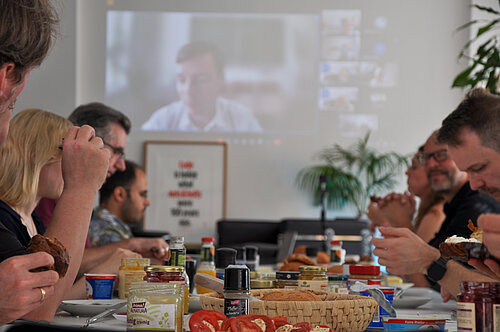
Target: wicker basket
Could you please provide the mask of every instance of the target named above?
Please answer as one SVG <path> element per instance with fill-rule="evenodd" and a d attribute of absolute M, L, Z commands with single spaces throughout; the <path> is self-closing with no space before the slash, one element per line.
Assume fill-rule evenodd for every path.
<path fill-rule="evenodd" d="M 324 291 L 317 291 L 313 290 L 323 301 L 250 301 L 249 310 L 250 314 L 266 315 L 270 317 L 277 316 L 284 316 L 288 318 L 290 323 L 294 324 L 300 322 L 308 322 L 312 324 L 327 325 L 331 327 L 333 331 L 343 331 L 347 332 L 356 331 L 364 331 L 368 326 L 372 320 L 375 313 L 378 308 L 378 304 L 373 298 L 369 297 L 333 293 Z M 210 293 L 200 296 L 200 303 L 203 309 L 224 312 L 224 306 L 223 299 L 215 293 Z M 267 292 L 275 291 L 275 288 L 270 290 L 251 290 L 252 296 L 259 298 Z M 280 289 L 280 291 L 288 291 L 286 290 Z"/>

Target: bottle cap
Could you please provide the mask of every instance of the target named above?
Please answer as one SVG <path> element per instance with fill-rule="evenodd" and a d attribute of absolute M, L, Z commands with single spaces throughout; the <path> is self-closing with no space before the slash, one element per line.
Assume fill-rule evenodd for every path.
<path fill-rule="evenodd" d="M 342 241 L 338 240 L 334 240 L 330 242 L 330 244 L 336 246 L 340 246 L 342 245 Z"/>
<path fill-rule="evenodd" d="M 379 266 L 371 265 L 349 265 L 349 273 L 355 275 L 376 275 L 380 274 L 380 268 Z"/>
<path fill-rule="evenodd" d="M 250 288 L 250 272 L 249 268 L 243 265 L 230 265 L 225 269 L 224 286 L 224 290 L 241 290 L 248 291 Z"/>
<path fill-rule="evenodd" d="M 184 243 L 184 237 L 182 236 L 173 236 L 171 239 L 172 242 L 176 242 L 180 243 L 178 242 Z"/>
<path fill-rule="evenodd" d="M 214 242 L 215 240 L 215 238 L 213 237 L 202 237 L 202 242 Z"/>
<path fill-rule="evenodd" d="M 215 264 L 216 268 L 225 268 L 229 265 L 231 265 L 235 264 L 236 256 L 236 250 L 231 248 L 219 248 L 215 250 Z"/>
<path fill-rule="evenodd" d="M 237 253 L 236 254 L 236 260 L 244 262 L 246 261 L 246 252 L 244 248 L 240 247 L 241 248 L 236 248 Z"/>
<path fill-rule="evenodd" d="M 246 246 L 244 247 L 246 255 L 246 260 L 249 261 L 253 261 L 257 259 L 258 249 L 256 246 Z"/>

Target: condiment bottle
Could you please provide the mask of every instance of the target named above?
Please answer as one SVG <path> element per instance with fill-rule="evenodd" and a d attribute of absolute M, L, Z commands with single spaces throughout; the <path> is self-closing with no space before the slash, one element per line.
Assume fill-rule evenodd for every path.
<path fill-rule="evenodd" d="M 256 271 L 258 267 L 259 263 L 258 247 L 254 246 L 245 246 L 246 262 L 247 267 L 252 271 Z"/>
<path fill-rule="evenodd" d="M 298 286 L 298 279 L 300 275 L 300 272 L 288 271 L 278 271 L 280 272 L 276 272 L 276 287 L 279 288 L 289 289 L 292 288 L 297 288 Z"/>
<path fill-rule="evenodd" d="M 237 252 L 235 249 L 229 248 L 219 248 L 215 250 L 215 258 L 216 276 L 220 279 L 224 280 L 224 278 L 225 268 L 229 266 L 230 265 L 234 265 L 235 263 L 236 256 Z"/>
<path fill-rule="evenodd" d="M 340 265 L 344 264 L 346 251 L 342 248 L 342 241 L 336 240 L 330 242 L 330 264 L 333 265 Z"/>
<path fill-rule="evenodd" d="M 128 297 L 127 310 L 127 331 L 149 330 L 183 332 L 183 305 L 182 286 L 179 284 L 165 283 L 153 283 L 137 282 L 130 285 L 130 292 Z"/>
<path fill-rule="evenodd" d="M 489 332 L 493 332 L 493 315 L 492 311 L 494 299 L 496 297 L 495 292 L 496 287 L 494 283 L 470 281 L 462 281 L 461 286 L 461 292 L 457 297 L 457 328 L 460 330 Z"/>
<path fill-rule="evenodd" d="M 180 266 L 148 266 L 144 268 L 146 275 L 143 280 L 150 283 L 158 282 L 179 284 L 183 286 L 184 298 L 184 314 L 188 314 L 189 302 L 189 280 L 185 272 L 184 267 Z"/>
<path fill-rule="evenodd" d="M 215 277 L 216 275 L 216 271 L 214 261 L 215 252 L 214 241 L 215 239 L 212 237 L 203 237 L 202 242 L 200 262 L 196 273 L 203 273 Z M 202 286 L 196 285 L 196 289 L 198 294 L 202 294 L 211 292 L 212 291 Z"/>
<path fill-rule="evenodd" d="M 129 291 L 130 284 L 134 282 L 138 282 L 142 281 L 145 275 L 144 267 L 150 265 L 150 258 L 121 258 L 121 265 L 119 268 L 119 278 L 118 291 L 120 299 L 126 299 L 128 295 Z"/>
<path fill-rule="evenodd" d="M 498 332 L 496 331 L 500 331 L 500 282 L 496 282 L 494 283 L 495 295 L 493 301 L 492 311 L 493 317 L 493 331 Z"/>
<path fill-rule="evenodd" d="M 250 275 L 250 271 L 245 265 L 230 265 L 225 269 L 224 290 L 224 314 L 229 318 L 245 315 L 249 314 L 250 282 L 249 273 Z"/>
<path fill-rule="evenodd" d="M 329 275 L 328 278 L 328 291 L 337 293 L 342 294 L 348 294 L 348 277 L 345 275 Z"/>
<path fill-rule="evenodd" d="M 184 245 L 184 237 L 180 236 L 174 236 L 176 237 L 172 237 L 170 245 L 170 258 L 166 264 L 164 265 L 175 266 L 185 266 L 186 254 L 186 249 Z"/>
<path fill-rule="evenodd" d="M 381 283 L 380 267 L 373 265 L 349 265 L 349 285 L 353 285 L 356 282 L 361 282 L 368 285 L 380 285 Z"/>
<path fill-rule="evenodd" d="M 298 288 L 305 288 L 319 290 L 326 290 L 328 286 L 328 278 L 326 274 L 327 268 L 326 266 L 299 266 L 300 275 L 298 279 Z"/>
<path fill-rule="evenodd" d="M 246 251 L 244 247 L 240 247 L 242 248 L 236 248 L 236 259 L 235 264 L 240 265 L 246 265 Z"/>

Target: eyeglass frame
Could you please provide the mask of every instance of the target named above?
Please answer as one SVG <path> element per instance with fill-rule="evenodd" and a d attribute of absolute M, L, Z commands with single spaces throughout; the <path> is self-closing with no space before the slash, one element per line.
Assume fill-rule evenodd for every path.
<path fill-rule="evenodd" d="M 418 156 L 417 157 L 418 162 L 422 165 L 426 165 L 431 158 L 432 158 L 437 162 L 442 162 L 448 159 L 449 155 L 449 153 L 448 149 L 441 149 L 434 152 L 428 153 L 423 153 Z"/>
<path fill-rule="evenodd" d="M 103 140 L 103 143 L 104 145 L 110 147 L 114 154 L 115 154 L 119 155 L 118 160 L 125 160 L 125 152 L 123 148 L 121 147 L 116 147 L 108 143 Z"/>

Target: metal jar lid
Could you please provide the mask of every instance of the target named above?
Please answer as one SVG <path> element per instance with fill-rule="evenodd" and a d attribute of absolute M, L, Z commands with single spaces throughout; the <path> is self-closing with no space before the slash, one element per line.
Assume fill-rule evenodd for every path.
<path fill-rule="evenodd" d="M 184 272 L 184 267 L 180 266 L 165 266 L 153 265 L 151 266 L 147 266 L 144 268 L 145 272 L 157 272 L 176 273 L 180 273 Z"/>
<path fill-rule="evenodd" d="M 255 279 L 250 281 L 250 288 L 253 289 L 265 289 L 274 288 L 274 281 L 270 280 Z"/>
<path fill-rule="evenodd" d="M 301 272 L 316 273 L 320 273 L 328 271 L 326 266 L 299 266 L 299 271 Z"/>

